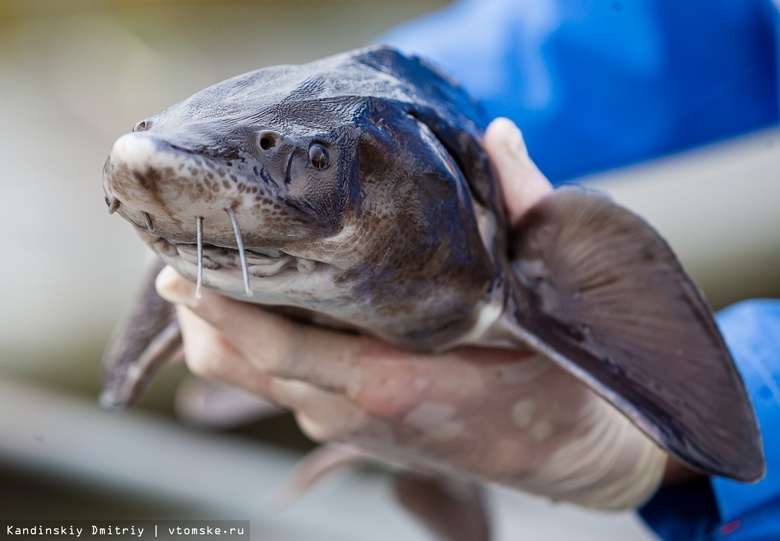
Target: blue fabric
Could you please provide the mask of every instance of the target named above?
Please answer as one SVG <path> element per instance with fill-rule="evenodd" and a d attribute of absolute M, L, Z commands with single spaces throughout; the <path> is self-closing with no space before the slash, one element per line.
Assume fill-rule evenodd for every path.
<path fill-rule="evenodd" d="M 662 155 L 778 122 L 778 96 L 776 35 L 777 7 L 769 0 L 460 0 L 443 10 L 394 30 L 377 40 L 432 59 L 448 71 L 483 104 L 490 116 L 509 116 L 522 128 L 530 153 L 542 172 L 555 183 L 577 176 Z"/>
<path fill-rule="evenodd" d="M 739 483 L 720 478 L 714 478 L 706 482 L 662 489 L 640 512 L 644 519 L 662 539 L 670 541 L 697 541 L 726 539 L 730 541 L 780 540 L 780 429 L 780 320 L 780 300 L 753 300 L 734 305 L 718 314 L 718 323 L 745 382 L 755 408 L 761 428 L 767 464 L 767 475 L 761 482 L 751 485 Z"/>
<path fill-rule="evenodd" d="M 707 539 L 708 534 L 717 530 L 720 520 L 716 503 L 709 478 L 703 478 L 699 480 L 672 487 L 660 489 L 652 499 L 640 510 L 640 514 L 643 519 L 661 539 L 671 541 L 699 541 Z"/>

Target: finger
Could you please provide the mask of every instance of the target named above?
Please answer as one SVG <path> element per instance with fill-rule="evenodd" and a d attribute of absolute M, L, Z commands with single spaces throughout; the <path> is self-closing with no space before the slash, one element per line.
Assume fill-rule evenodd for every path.
<path fill-rule="evenodd" d="M 357 433 L 362 432 L 371 420 L 368 414 L 343 396 L 326 391 L 299 380 L 290 380 L 275 378 L 273 386 L 273 394 L 280 404 L 293 410 L 298 424 L 306 435 L 316 441 L 344 440 Z"/>
<path fill-rule="evenodd" d="M 514 351 L 471 349 L 454 351 L 439 355 L 427 355 L 404 351 L 370 338 L 344 334 L 295 323 L 245 303 L 235 301 L 205 290 L 200 300 L 194 298 L 194 286 L 171 270 L 162 272 L 157 284 L 160 294 L 170 301 L 190 304 L 192 309 L 182 310 L 184 326 L 188 328 L 192 314 L 202 317 L 199 327 L 213 325 L 220 334 L 217 338 L 202 329 L 203 343 L 191 343 L 190 363 L 195 371 L 209 377 L 222 379 L 245 388 L 250 385 L 261 386 L 261 393 L 290 407 L 308 411 L 317 409 L 296 393 L 294 383 L 283 398 L 278 395 L 281 386 L 275 383 L 270 390 L 255 381 L 248 363 L 241 364 L 241 358 L 249 359 L 253 368 L 280 378 L 305 382 L 335 395 L 340 395 L 365 412 L 384 418 L 401 419 L 424 400 L 428 399 L 451 403 L 474 400 L 484 395 L 485 382 L 478 368 L 490 362 L 510 363 L 528 354 Z M 215 348 L 222 341 L 237 350 L 222 358 L 216 351 L 204 356 L 199 349 Z"/>
<path fill-rule="evenodd" d="M 166 267 L 157 278 L 157 291 L 165 300 L 188 307 L 182 313 L 184 323 L 192 325 L 189 356 L 194 356 L 192 370 L 207 377 L 220 379 L 245 387 L 241 379 L 249 375 L 249 367 L 241 365 L 237 360 L 243 357 L 250 361 L 254 368 L 278 377 L 303 380 L 327 390 L 353 396 L 360 385 L 360 371 L 354 370 L 354 359 L 368 338 L 331 331 L 293 322 L 286 318 L 261 309 L 255 305 L 230 299 L 210 291 L 203 291 L 200 299 L 195 299 L 195 285 L 181 277 L 171 267 Z M 211 355 L 200 355 L 196 348 L 217 349 L 227 345 L 236 351 L 221 359 L 214 350 Z M 202 318 L 200 322 L 191 321 L 192 314 Z M 217 336 L 207 330 L 204 325 L 217 331 Z"/>
<path fill-rule="evenodd" d="M 499 175 L 510 219 L 514 223 L 531 207 L 553 190 L 551 183 L 538 169 L 529 156 L 521 132 L 511 120 L 504 118 L 497 118 L 486 129 L 484 144 L 490 159 Z"/>
<path fill-rule="evenodd" d="M 172 269 L 166 267 L 157 280 L 158 292 L 169 301 L 189 306 L 180 310 L 180 321 L 185 331 L 186 353 L 191 370 L 204 377 L 226 381 L 298 409 L 314 409 L 295 393 L 297 389 L 294 385 L 275 384 L 271 387 L 256 371 L 287 380 L 300 380 L 331 393 L 344 396 L 362 409 L 384 417 L 400 416 L 417 401 L 427 382 L 436 381 L 440 372 L 450 373 L 450 364 L 432 362 L 433 356 L 424 356 L 400 350 L 370 338 L 329 331 L 293 322 L 246 303 L 239 302 L 205 290 L 199 300 L 194 298 L 194 284 L 182 278 Z M 278 396 L 281 388 L 287 393 L 282 397 Z"/>
<path fill-rule="evenodd" d="M 214 380 L 192 377 L 188 377 L 177 386 L 174 404 L 174 409 L 178 418 L 191 425 L 207 428 L 226 429 L 245 425 L 251 422 L 279 415 L 282 411 L 278 405 L 258 395 L 241 388 Z"/>
<path fill-rule="evenodd" d="M 277 378 L 258 369 L 238 350 L 208 323 L 186 308 L 178 307 L 178 314 L 183 334 L 187 364 L 193 372 L 204 378 L 220 380 L 266 398 L 279 405 L 294 411 L 302 428 L 311 438 L 322 441 L 345 436 L 358 430 L 365 421 L 365 415 L 343 397 L 326 391 L 302 381 Z"/>
<path fill-rule="evenodd" d="M 221 381 L 241 388 L 266 398 L 272 399 L 272 376 L 257 369 L 245 358 L 243 354 L 210 325 L 187 308 L 178 305 L 177 312 L 183 338 L 185 360 L 189 369 L 195 374 L 204 378 Z"/>

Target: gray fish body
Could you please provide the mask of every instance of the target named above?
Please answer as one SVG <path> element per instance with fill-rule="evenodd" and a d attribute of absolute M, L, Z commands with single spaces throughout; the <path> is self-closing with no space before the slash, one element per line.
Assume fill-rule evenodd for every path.
<path fill-rule="evenodd" d="M 237 299 L 309 313 L 314 322 L 355 329 L 411 349 L 437 351 L 465 344 L 535 349 L 562 365 L 611 402 L 675 457 L 704 472 L 746 480 L 758 480 L 764 470 L 758 427 L 742 383 L 707 306 L 665 242 L 641 218 L 597 195 L 574 189 L 558 190 L 533 208 L 514 229 L 508 225 L 498 187 L 480 141 L 486 123 L 477 107 L 457 85 L 423 62 L 381 46 L 338 55 L 309 64 L 261 69 L 217 84 L 143 122 L 116 142 L 103 172 L 108 205 L 134 225 L 144 240 L 183 276 Z M 131 398 L 113 390 L 126 383 L 133 359 L 119 349 L 108 360 L 108 402 L 119 403 Z"/>

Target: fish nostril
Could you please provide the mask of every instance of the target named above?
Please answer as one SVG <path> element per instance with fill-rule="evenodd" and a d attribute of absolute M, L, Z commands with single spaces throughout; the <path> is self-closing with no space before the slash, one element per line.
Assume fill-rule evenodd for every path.
<path fill-rule="evenodd" d="M 107 205 L 109 210 L 109 214 L 112 214 L 118 210 L 121 204 L 120 200 L 117 198 L 105 196 L 105 201 Z"/>
<path fill-rule="evenodd" d="M 277 141 L 277 135 L 272 132 L 261 132 L 259 135 L 259 145 L 262 150 L 268 150 L 272 148 L 276 145 Z"/>
<path fill-rule="evenodd" d="M 143 120 L 135 124 L 132 131 L 135 132 L 139 132 L 146 131 L 151 128 L 152 121 L 148 120 Z"/>
<path fill-rule="evenodd" d="M 142 213 L 145 219 L 146 224 L 146 230 L 150 232 L 154 232 L 154 227 L 151 216 L 148 212 L 144 212 Z"/>

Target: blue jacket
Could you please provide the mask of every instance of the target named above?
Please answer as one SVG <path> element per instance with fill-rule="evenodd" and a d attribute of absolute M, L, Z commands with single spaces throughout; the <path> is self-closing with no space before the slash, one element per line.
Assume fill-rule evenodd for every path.
<path fill-rule="evenodd" d="M 377 40 L 433 59 L 460 81 L 485 107 L 490 117 L 509 116 L 521 127 L 534 162 L 555 183 L 596 171 L 636 162 L 778 123 L 778 51 L 780 47 L 780 0 L 460 0 L 443 10 L 403 26 Z M 768 470 L 765 480 L 751 486 L 716 478 L 663 489 L 639 512 L 663 540 L 780 540 L 780 401 L 780 301 L 760 300 L 738 304 L 719 314 L 719 323 L 752 396 L 762 430 Z"/>
<path fill-rule="evenodd" d="M 588 173 L 655 157 L 778 122 L 777 40 L 780 14 L 771 0 L 458 0 L 444 10 L 410 23 L 376 40 L 431 58 L 447 70 L 482 102 L 491 117 L 508 116 L 521 128 L 533 160 L 554 183 Z"/>
<path fill-rule="evenodd" d="M 780 541 L 780 419 L 780 300 L 752 300 L 735 305 L 718 313 L 718 323 L 746 384 L 761 426 L 767 465 L 767 476 L 759 483 L 748 485 L 719 478 L 661 490 L 639 511 L 643 518 L 663 539 L 677 541 L 719 540 L 738 541 Z"/>

